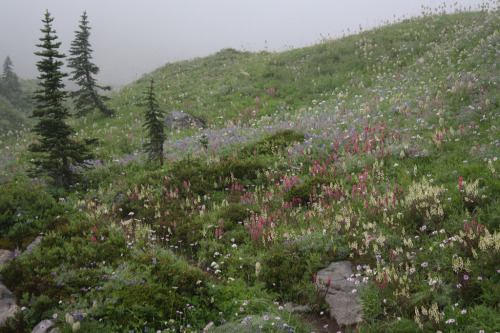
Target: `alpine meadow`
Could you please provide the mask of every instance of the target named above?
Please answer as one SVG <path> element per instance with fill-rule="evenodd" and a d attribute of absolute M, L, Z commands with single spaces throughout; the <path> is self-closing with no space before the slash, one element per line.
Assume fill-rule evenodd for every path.
<path fill-rule="evenodd" d="M 116 92 L 98 84 L 95 75 L 100 71 L 92 58 L 92 15 L 83 14 L 72 45 L 60 44 L 50 22 L 59 20 L 46 11 L 37 49 L 39 76 L 35 81 L 16 77 L 16 58 L 5 58 L 0 88 L 0 333 L 31 332 L 500 332 L 500 6 L 488 3 L 471 10 L 443 5 L 437 8 L 423 7 L 419 17 L 402 19 L 336 39 L 325 38 L 313 46 L 277 52 L 253 52 L 227 48 L 209 56 L 165 64 Z M 195 117 L 186 128 L 165 123 L 174 110 Z M 73 92 L 66 89 L 63 78 L 67 76 L 79 87 Z M 73 71 L 64 73 L 64 63 Z"/>

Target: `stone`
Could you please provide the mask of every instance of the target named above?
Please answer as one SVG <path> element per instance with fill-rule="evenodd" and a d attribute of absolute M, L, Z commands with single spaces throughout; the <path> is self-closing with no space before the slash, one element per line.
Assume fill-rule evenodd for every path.
<path fill-rule="evenodd" d="M 167 116 L 164 123 L 167 129 L 172 130 L 181 130 L 195 127 L 202 128 L 205 126 L 205 122 L 201 119 L 184 112 L 180 111 L 171 111 Z"/>
<path fill-rule="evenodd" d="M 4 298 L 0 299 L 0 327 L 9 317 L 13 317 L 15 313 L 16 313 L 18 308 L 15 302 L 15 298 Z"/>
<path fill-rule="evenodd" d="M 13 316 L 17 310 L 16 301 L 14 296 L 10 290 L 8 290 L 6 286 L 0 281 L 0 325 L 4 323 L 9 317 Z M 13 251 L 2 249 L 0 249 L 0 265 L 5 264 L 14 257 Z"/>
<path fill-rule="evenodd" d="M 3 284 L 0 279 L 0 325 L 2 325 L 9 317 L 13 317 L 18 309 L 16 303 L 16 299 L 12 292 Z M 9 250 L 4 249 L 0 249 L 0 265 L 6 264 L 10 260 L 14 258 L 15 256 L 14 252 Z M 43 236 L 39 235 L 26 249 L 24 252 L 28 253 L 42 240 Z M 48 331 L 39 331 L 37 332 L 50 332 Z"/>
<path fill-rule="evenodd" d="M 361 289 L 361 279 L 355 277 L 352 269 L 353 265 L 348 261 L 339 261 L 332 263 L 327 267 L 318 272 L 316 281 L 316 285 L 320 292 L 325 293 L 325 301 L 330 305 L 330 316 L 335 319 L 340 326 L 349 326 L 358 322 L 358 318 L 361 318 L 363 314 L 359 301 L 358 293 Z M 329 278 L 331 282 L 328 288 L 326 286 Z M 359 281 L 358 285 L 355 281 Z"/>
<path fill-rule="evenodd" d="M 289 312 L 294 313 L 292 312 L 306 313 L 311 311 L 310 307 L 306 305 L 296 305 L 291 302 L 289 302 L 285 304 L 284 308 Z"/>
<path fill-rule="evenodd" d="M 1 249 L 0 250 L 0 265 L 6 263 L 13 258 L 14 258 L 14 252 L 9 250 Z"/>
<path fill-rule="evenodd" d="M 53 329 L 54 322 L 53 321 L 49 319 L 46 319 L 42 321 L 32 330 L 32 333 L 53 333 L 57 331 Z M 58 329 L 57 332 L 59 331 Z"/>
<path fill-rule="evenodd" d="M 28 245 L 23 253 L 30 253 L 37 245 L 43 238 L 43 235 L 41 234 L 35 238 L 35 240 Z"/>

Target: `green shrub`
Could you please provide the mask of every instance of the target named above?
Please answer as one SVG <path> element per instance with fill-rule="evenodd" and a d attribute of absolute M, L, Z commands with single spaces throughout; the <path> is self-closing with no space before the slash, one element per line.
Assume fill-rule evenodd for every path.
<path fill-rule="evenodd" d="M 291 202 L 295 199 L 300 199 L 302 203 L 309 202 L 310 198 L 314 195 L 314 189 L 316 188 L 317 193 L 319 193 L 321 184 L 325 184 L 329 185 L 331 181 L 330 179 L 322 176 L 318 176 L 316 177 L 308 179 L 297 186 L 292 187 L 289 191 L 284 194 L 284 198 L 285 202 Z"/>
<path fill-rule="evenodd" d="M 15 238 L 23 238 L 39 232 L 40 224 L 34 228 L 26 224 L 34 223 L 37 219 L 41 220 L 52 217 L 56 202 L 39 184 L 16 182 L 10 182 L 5 184 L 0 185 L 0 234 L 5 235 L 17 222 L 22 225 L 17 227 L 24 230 L 14 230 Z"/>
<path fill-rule="evenodd" d="M 245 148 L 241 152 L 242 156 L 265 155 L 270 155 L 274 151 L 276 152 L 285 149 L 287 146 L 296 142 L 303 142 L 305 138 L 304 134 L 290 130 L 283 130 L 272 134 Z"/>
<path fill-rule="evenodd" d="M 234 204 L 228 206 L 223 209 L 219 216 L 223 220 L 224 224 L 224 231 L 228 232 L 232 230 L 238 223 L 243 221 L 251 216 L 250 212 L 245 206 Z"/>
<path fill-rule="evenodd" d="M 297 296 L 296 291 L 297 286 L 303 277 L 304 273 L 307 269 L 305 261 L 295 255 L 278 252 L 267 252 L 263 260 L 261 275 L 259 277 L 260 280 L 264 281 L 267 289 L 277 293 L 284 299 L 296 299 Z"/>

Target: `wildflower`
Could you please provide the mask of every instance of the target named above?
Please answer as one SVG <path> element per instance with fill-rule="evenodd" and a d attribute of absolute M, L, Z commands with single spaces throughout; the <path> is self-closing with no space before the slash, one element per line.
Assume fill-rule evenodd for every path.
<path fill-rule="evenodd" d="M 261 265 L 258 261 L 255 266 L 255 274 L 258 279 L 261 269 Z"/>
<path fill-rule="evenodd" d="M 450 319 L 445 322 L 447 324 L 456 322 L 455 321 L 455 319 Z"/>
<path fill-rule="evenodd" d="M 482 277 L 480 275 L 477 279 L 480 281 L 482 281 Z"/>
<path fill-rule="evenodd" d="M 81 325 L 79 321 L 75 323 L 72 326 L 72 330 L 73 332 L 77 332 L 80 329 Z"/>
<path fill-rule="evenodd" d="M 460 289 L 462 286 L 462 284 L 458 283 L 457 285 L 457 289 L 458 287 Z"/>
<path fill-rule="evenodd" d="M 58 316 L 57 313 L 55 313 L 52 315 L 53 319 L 57 319 Z"/>
<path fill-rule="evenodd" d="M 467 275 L 465 275 L 463 276 L 464 280 L 468 280 L 469 278 L 469 276 Z"/>
<path fill-rule="evenodd" d="M 424 268 L 428 266 L 428 263 L 427 262 L 423 262 L 421 265 L 421 267 L 425 267 Z"/>
<path fill-rule="evenodd" d="M 268 315 L 264 315 L 264 319 L 265 321 L 269 320 L 269 316 Z"/>
<path fill-rule="evenodd" d="M 467 313 L 467 309 L 466 311 L 465 309 L 461 311 L 461 314 L 466 314 Z"/>

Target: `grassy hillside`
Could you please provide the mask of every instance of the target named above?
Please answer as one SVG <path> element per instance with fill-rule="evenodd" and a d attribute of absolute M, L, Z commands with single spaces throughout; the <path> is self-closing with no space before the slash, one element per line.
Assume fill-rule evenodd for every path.
<path fill-rule="evenodd" d="M 17 295 L 22 310 L 1 332 L 27 331 L 41 319 L 52 317 L 63 332 L 71 332 L 73 323 L 78 321 L 82 331 L 236 331 L 337 332 L 336 323 L 329 320 L 323 293 L 313 284 L 313 275 L 332 261 L 351 260 L 364 285 L 360 295 L 364 313 L 355 326 L 340 328 L 344 331 L 375 332 L 407 332 L 430 331 L 459 332 L 500 330 L 500 250 L 499 107 L 500 11 L 496 10 L 428 15 L 305 48 L 278 53 L 252 53 L 226 49 L 208 57 L 168 64 L 112 95 L 110 105 L 118 111 L 114 119 L 104 119 L 98 114 L 71 121 L 79 138 L 99 138 L 92 170 L 85 173 L 85 182 L 67 193 L 46 186 L 44 180 L 26 178 L 25 171 L 29 158 L 25 150 L 33 137 L 25 132 L 3 137 L 1 154 L 0 229 L 4 246 L 22 246 L 41 230 L 47 234 L 39 248 L 9 263 L 1 272 L 7 285 Z M 206 119 L 207 129 L 170 132 L 165 147 L 169 161 L 162 167 L 147 164 L 141 151 L 143 115 L 139 102 L 151 75 L 157 82 L 159 104 L 167 111 L 180 109 Z M 282 309 L 286 301 L 310 306 L 306 314 L 290 314 Z"/>

